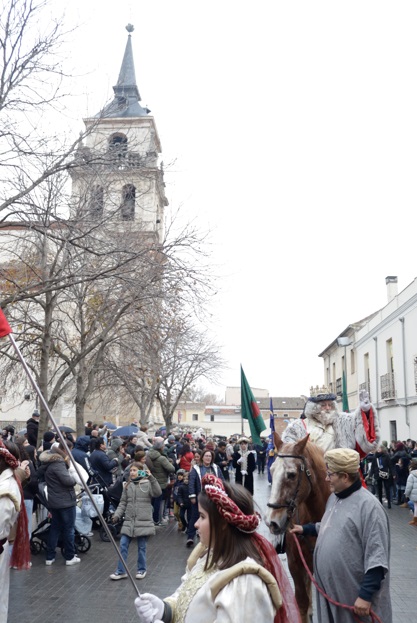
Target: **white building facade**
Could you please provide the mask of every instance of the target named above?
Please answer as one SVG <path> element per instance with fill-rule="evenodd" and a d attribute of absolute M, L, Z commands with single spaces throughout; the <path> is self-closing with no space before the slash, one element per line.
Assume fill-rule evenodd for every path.
<path fill-rule="evenodd" d="M 337 394 L 341 402 L 343 370 L 346 370 L 347 388 L 350 410 L 354 409 L 358 403 L 359 390 L 364 389 L 369 391 L 371 399 L 379 415 L 382 439 L 387 441 L 413 439 L 417 439 L 417 278 L 401 292 L 397 293 L 397 277 L 386 277 L 388 300 L 387 305 L 367 318 L 357 323 L 350 325 L 320 354 L 324 362 L 324 381 L 326 386 Z"/>

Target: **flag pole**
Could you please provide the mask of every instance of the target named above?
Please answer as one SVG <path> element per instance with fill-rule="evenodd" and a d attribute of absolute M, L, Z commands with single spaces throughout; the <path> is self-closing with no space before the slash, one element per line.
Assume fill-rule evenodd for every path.
<path fill-rule="evenodd" d="M 138 596 L 140 597 L 140 592 L 125 562 L 109 528 L 102 514 L 97 505 L 95 500 L 78 467 L 77 463 L 74 459 L 65 439 L 54 418 L 45 399 L 32 374 L 10 330 L 7 334 L 12 345 L 26 373 L 33 388 L 38 396 L 40 401 L 47 413 L 49 418 L 55 429 L 62 444 L 65 449 L 76 472 L 82 484 L 84 491 L 89 497 L 97 514 L 101 524 L 114 547 L 119 558 L 122 563 L 129 578 Z M 4 315 L 0 308 L 0 316 Z M 1 337 L 5 335 L 3 331 Z M 0 321 L 3 319 L 0 317 Z"/>

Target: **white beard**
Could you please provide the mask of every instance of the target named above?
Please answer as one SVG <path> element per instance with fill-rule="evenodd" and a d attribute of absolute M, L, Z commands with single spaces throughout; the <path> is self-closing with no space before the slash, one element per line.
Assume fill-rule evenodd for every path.
<path fill-rule="evenodd" d="M 335 410 L 330 412 L 326 411 L 321 411 L 319 415 L 313 416 L 313 418 L 324 426 L 326 427 L 331 424 L 333 424 L 337 416 L 337 411 Z"/>

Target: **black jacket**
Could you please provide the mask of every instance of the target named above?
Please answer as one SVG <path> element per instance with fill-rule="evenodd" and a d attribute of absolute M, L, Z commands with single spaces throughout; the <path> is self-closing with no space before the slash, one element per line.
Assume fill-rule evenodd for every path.
<path fill-rule="evenodd" d="M 113 469 L 118 467 L 119 463 L 117 459 L 111 459 L 107 456 L 106 452 L 98 449 L 95 449 L 91 454 L 89 458 L 90 464 L 94 471 L 96 471 L 101 479 L 107 487 L 111 485 L 113 481 L 112 474 Z"/>
<path fill-rule="evenodd" d="M 76 482 L 68 471 L 68 464 L 60 454 L 49 451 L 41 452 L 40 458 L 41 466 L 38 471 L 39 480 L 44 479 L 47 485 L 48 495 L 48 508 L 53 509 L 62 509 L 72 507 L 76 505 L 76 497 L 74 489 Z"/>
<path fill-rule="evenodd" d="M 36 449 L 38 446 L 37 441 L 38 435 L 39 423 L 38 419 L 31 418 L 29 419 L 28 419 L 26 424 L 27 424 L 26 436 L 30 445 L 34 446 Z"/>

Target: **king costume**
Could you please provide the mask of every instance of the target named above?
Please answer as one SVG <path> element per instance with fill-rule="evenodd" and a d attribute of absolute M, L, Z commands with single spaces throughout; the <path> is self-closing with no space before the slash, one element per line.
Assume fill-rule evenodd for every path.
<path fill-rule="evenodd" d="M 318 396 L 309 398 L 304 409 L 305 418 L 298 419 L 288 425 L 282 436 L 284 444 L 289 442 L 293 443 L 309 434 L 311 441 L 321 447 L 324 452 L 336 448 L 350 448 L 356 450 L 362 459 L 377 448 L 380 442 L 380 430 L 378 418 L 370 402 L 367 392 L 360 392 L 360 405 L 353 413 L 337 412 L 336 395 L 332 394 L 322 394 Z M 322 401 L 329 401 L 334 402 L 334 410 L 329 413 L 323 413 L 320 406 Z"/>

